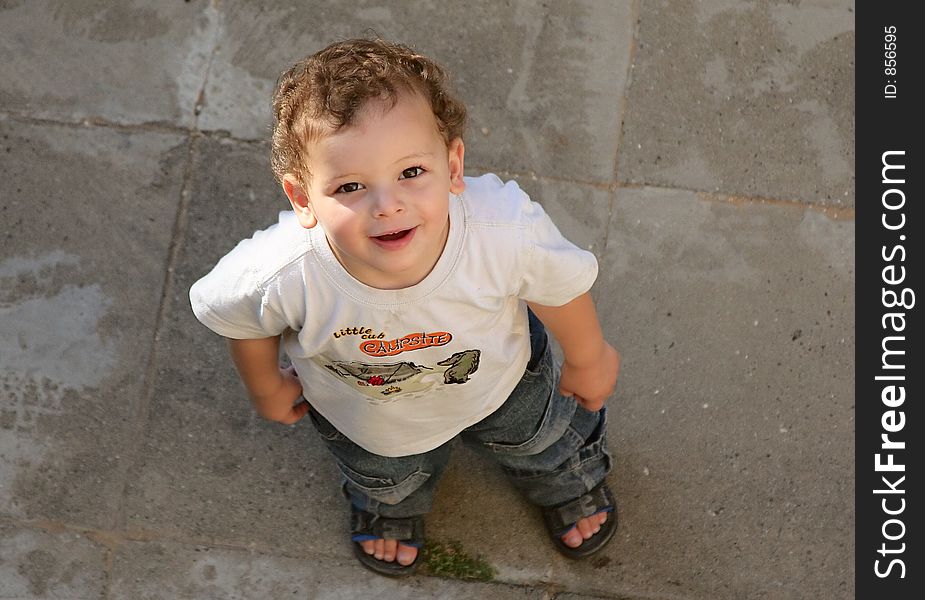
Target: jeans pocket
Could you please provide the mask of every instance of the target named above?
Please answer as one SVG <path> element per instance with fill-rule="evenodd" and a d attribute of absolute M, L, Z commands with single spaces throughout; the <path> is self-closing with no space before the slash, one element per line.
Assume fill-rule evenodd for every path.
<path fill-rule="evenodd" d="M 430 478 L 430 474 L 418 469 L 413 472 L 397 483 L 393 479 L 368 476 L 357 472 L 337 460 L 337 466 L 346 480 L 346 484 L 355 488 L 362 494 L 367 497 L 387 505 L 396 505 L 422 486 Z"/>
<path fill-rule="evenodd" d="M 526 440 L 519 442 L 487 442 L 483 445 L 493 453 L 514 456 L 526 456 L 539 454 L 551 446 L 564 436 L 567 431 L 576 409 L 576 402 L 571 398 L 564 397 L 550 387 L 547 393 L 548 399 L 545 410 L 535 431 L 526 430 L 525 434 Z"/>
<path fill-rule="evenodd" d="M 607 414 L 606 407 L 602 407 L 599 412 L 599 416 L 597 424 L 593 431 L 588 435 L 584 445 L 578 451 L 573 468 L 583 471 L 589 476 L 602 478 L 612 470 L 612 456 L 607 448 L 606 434 Z M 577 410 L 585 410 L 582 406 Z"/>

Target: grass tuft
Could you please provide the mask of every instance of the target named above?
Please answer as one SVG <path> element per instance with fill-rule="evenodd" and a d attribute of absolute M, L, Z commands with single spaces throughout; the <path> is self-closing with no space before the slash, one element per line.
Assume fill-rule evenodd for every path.
<path fill-rule="evenodd" d="M 423 565 L 429 574 L 450 578 L 483 581 L 491 581 L 497 573 L 494 568 L 479 557 L 472 558 L 464 551 L 460 543 L 456 541 L 440 542 L 428 540 L 423 549 Z"/>

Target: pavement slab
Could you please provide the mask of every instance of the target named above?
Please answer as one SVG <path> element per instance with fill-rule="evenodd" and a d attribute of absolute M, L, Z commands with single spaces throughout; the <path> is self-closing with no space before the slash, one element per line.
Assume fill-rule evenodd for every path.
<path fill-rule="evenodd" d="M 436 3 L 426 0 L 379 2 L 362 6 L 328 4 L 314 9 L 296 0 L 255 3 L 244 0 L 228 0 L 210 12 L 219 42 L 213 60 L 198 126 L 205 130 L 224 130 L 239 138 L 267 139 L 271 126 L 270 99 L 277 76 L 295 61 L 338 39 L 376 34 L 408 44 L 446 65 L 457 91 L 470 109 L 467 157 L 472 166 L 525 173 L 533 172 L 591 182 L 612 182 L 619 124 L 618 113 L 629 66 L 633 21 L 630 1 L 602 2 L 587 0 L 565 3 L 478 3 L 478 27 L 461 26 L 472 20 L 474 7 L 463 3 Z"/>
<path fill-rule="evenodd" d="M 0 598 L 66 598 L 74 600 L 96 600 L 102 597 L 104 592 L 106 547 L 79 533 L 50 531 L 22 528 L 0 523 Z"/>
<path fill-rule="evenodd" d="M 117 123 L 161 123 L 190 128 L 194 123 L 196 103 L 206 77 L 208 62 L 214 43 L 207 30 L 208 21 L 204 17 L 205 2 L 164 2 L 88 0 L 13 0 L 0 3 L 0 76 L 4 84 L 0 90 L 0 109 L 36 117 L 68 121 L 100 119 Z"/>
<path fill-rule="evenodd" d="M 740 204 L 684 191 L 645 188 L 618 190 L 605 260 L 608 266 L 596 288 L 604 328 L 623 352 L 623 368 L 609 427 L 617 460 L 616 480 L 623 507 L 623 527 L 609 555 L 614 560 L 603 576 L 618 588 L 677 594 L 690 598 L 843 598 L 853 596 L 854 466 L 854 332 L 850 325 L 854 309 L 854 220 L 834 220 L 808 207 L 766 204 Z"/>
<path fill-rule="evenodd" d="M 180 194 L 186 150 L 185 137 L 169 134 L 127 132 L 113 129 L 31 124 L 0 118 L 4 159 L 0 165 L 0 180 L 12 183 L 3 192 L 2 252 L 0 256 L 0 367 L 3 391 L 0 401 L 0 515 L 29 519 L 43 518 L 95 527 L 110 527 L 120 504 L 124 476 L 133 448 L 131 435 L 143 395 L 143 383 L 152 346 L 165 265 Z"/>
<path fill-rule="evenodd" d="M 619 160 L 619 181 L 753 197 L 793 200 L 838 207 L 854 207 L 854 2 L 850 0 L 793 4 L 781 1 L 749 3 L 724 0 L 666 0 L 640 3 L 638 46 L 635 53 Z"/>

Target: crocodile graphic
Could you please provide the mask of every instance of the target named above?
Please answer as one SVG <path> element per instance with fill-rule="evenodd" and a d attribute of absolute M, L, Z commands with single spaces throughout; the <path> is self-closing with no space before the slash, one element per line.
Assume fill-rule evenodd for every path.
<path fill-rule="evenodd" d="M 448 358 L 436 364 L 440 366 L 447 366 L 444 376 L 445 383 L 450 384 L 462 384 L 468 381 L 470 375 L 476 372 L 479 366 L 480 350 L 469 350 L 455 353 Z"/>

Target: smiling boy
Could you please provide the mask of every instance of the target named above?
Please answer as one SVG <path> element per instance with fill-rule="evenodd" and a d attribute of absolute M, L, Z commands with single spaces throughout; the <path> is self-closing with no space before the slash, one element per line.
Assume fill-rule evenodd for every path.
<path fill-rule="evenodd" d="M 595 257 L 564 239 L 543 210 L 512 182 L 504 183 L 495 176 L 463 177 L 465 107 L 450 95 L 442 68 L 409 48 L 379 40 L 350 40 L 334 44 L 294 65 L 280 77 L 274 97 L 273 169 L 293 209 L 276 225 L 239 244 L 190 290 L 191 302 L 197 318 L 229 341 L 231 355 L 257 411 L 267 419 L 291 425 L 308 414 L 343 474 L 343 490 L 350 501 L 351 536 L 358 559 L 367 567 L 388 576 L 412 573 L 424 537 L 423 520 L 449 456 L 450 442 L 458 436 L 494 459 L 527 500 L 541 508 L 552 541 L 562 553 L 575 559 L 596 552 L 608 542 L 616 528 L 615 502 L 605 480 L 612 463 L 606 449 L 604 401 L 614 389 L 620 357 L 602 336 L 589 290 L 598 272 Z M 546 328 L 556 337 L 565 354 L 561 369 L 552 362 Z M 292 362 L 292 369 L 277 366 L 281 340 Z"/>
<path fill-rule="evenodd" d="M 446 144 L 437 128 L 430 107 L 420 95 L 404 92 L 392 101 L 372 99 L 361 108 L 355 124 L 318 140 L 308 150 L 311 174 L 306 180 L 294 173 L 284 174 L 282 184 L 302 226 L 308 229 L 320 224 L 337 260 L 354 278 L 373 288 L 395 290 L 414 286 L 430 273 L 443 251 L 449 232 L 449 194 L 462 194 L 465 188 L 463 177 L 464 144 L 459 136 Z"/>

